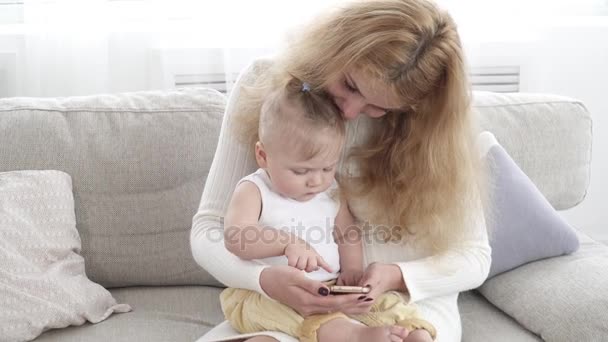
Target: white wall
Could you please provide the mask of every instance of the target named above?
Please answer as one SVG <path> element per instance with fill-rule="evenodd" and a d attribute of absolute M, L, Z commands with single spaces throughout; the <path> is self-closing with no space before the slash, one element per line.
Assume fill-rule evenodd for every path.
<path fill-rule="evenodd" d="M 546 35 L 546 39 L 538 46 L 537 71 L 538 77 L 534 77 L 529 86 L 533 89 L 543 89 L 550 92 L 576 97 L 584 102 L 591 114 L 593 121 L 593 141 L 591 179 L 587 197 L 580 206 L 564 212 L 564 216 L 572 223 L 591 235 L 601 240 L 608 241 L 608 176 L 608 24 L 597 27 L 561 28 Z M 550 62 L 542 64 L 542 59 Z"/>
<path fill-rule="evenodd" d="M 573 24 L 548 24 L 543 27 L 537 27 L 525 41 L 513 42 L 483 43 L 468 46 L 469 58 L 472 63 L 490 64 L 494 62 L 521 64 L 521 92 L 545 92 L 563 95 L 582 100 L 591 114 L 593 122 L 593 144 L 590 186 L 585 200 L 575 208 L 561 212 L 564 217 L 573 225 L 599 240 L 608 241 L 608 155 L 608 18 L 597 18 L 586 22 L 580 22 Z"/>

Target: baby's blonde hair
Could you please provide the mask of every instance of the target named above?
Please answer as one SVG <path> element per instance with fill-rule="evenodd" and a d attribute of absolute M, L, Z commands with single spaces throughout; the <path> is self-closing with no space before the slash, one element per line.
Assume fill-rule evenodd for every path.
<path fill-rule="evenodd" d="M 338 153 L 342 147 L 345 134 L 345 125 L 338 108 L 324 91 L 313 89 L 307 84 L 297 79 L 292 77 L 286 84 L 268 95 L 263 102 L 260 111 L 258 130 L 259 141 L 266 147 L 270 147 L 279 145 L 288 146 L 306 161 L 321 153 Z"/>
<path fill-rule="evenodd" d="M 365 144 L 350 150 L 350 157 L 358 169 L 356 176 L 342 177 L 341 183 L 348 196 L 365 198 L 371 210 L 373 221 L 397 226 L 400 231 L 396 236 L 422 235 L 429 234 L 436 250 L 443 250 L 456 243 L 480 222 L 471 216 L 481 212 L 480 204 L 484 203 L 486 179 L 475 144 L 476 130 L 474 117 L 470 107 L 470 94 L 461 44 L 455 23 L 448 13 L 426 0 L 368 0 L 351 2 L 317 20 L 300 33 L 277 61 L 269 77 L 257 80 L 258 89 L 285 78 L 294 76 L 307 81 L 315 88 L 324 88 L 342 78 L 347 71 L 356 69 L 376 85 L 388 90 L 388 95 L 401 101 L 400 109 L 377 119 L 372 136 Z M 242 133 L 249 136 L 259 114 L 259 97 L 251 96 L 242 113 L 255 121 Z"/>

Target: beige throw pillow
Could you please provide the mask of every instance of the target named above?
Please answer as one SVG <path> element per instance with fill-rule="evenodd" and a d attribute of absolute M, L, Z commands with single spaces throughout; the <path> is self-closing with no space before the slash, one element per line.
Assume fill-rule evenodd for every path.
<path fill-rule="evenodd" d="M 26 341 L 34 339 L 44 331 L 50 329 L 82 324 L 86 321 L 97 323 L 107 318 L 114 312 L 127 312 L 131 310 L 129 305 L 117 303 L 106 289 L 88 279 L 84 267 L 84 260 L 80 254 L 81 241 L 76 228 L 71 178 L 68 174 L 58 171 L 15 171 L 0 173 L 0 309 L 0 341 Z"/>

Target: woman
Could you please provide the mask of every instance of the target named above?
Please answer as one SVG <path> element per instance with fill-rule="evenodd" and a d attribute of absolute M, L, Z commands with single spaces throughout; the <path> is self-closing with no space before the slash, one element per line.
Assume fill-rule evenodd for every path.
<path fill-rule="evenodd" d="M 341 182 L 344 186 L 352 212 L 364 226 L 365 263 L 369 265 L 360 283 L 371 286 L 370 299 L 390 290 L 398 291 L 410 302 L 417 305 L 423 317 L 437 328 L 437 341 L 460 341 L 461 326 L 457 303 L 458 293 L 479 286 L 488 274 L 491 254 L 482 210 L 484 177 L 475 148 L 475 133 L 461 45 L 455 24 L 449 15 L 426 0 L 373 0 L 355 2 L 314 22 L 274 63 L 272 68 L 266 63 L 254 64 L 239 81 L 230 98 L 223 124 L 218 147 L 205 187 L 198 213 L 194 217 L 191 238 L 193 254 L 198 263 L 227 286 L 255 290 L 289 306 L 304 316 L 339 311 L 349 314 L 365 313 L 374 302 L 360 302 L 357 295 L 325 296 L 327 288 L 322 283 L 308 279 L 298 270 L 285 266 L 266 267 L 234 257 L 223 246 L 221 221 L 236 181 L 255 169 L 254 153 L 246 141 L 255 139 L 261 95 L 265 85 L 278 77 L 294 76 L 328 92 L 348 122 L 348 140 L 341 168 Z M 251 342 L 294 340 L 274 331 L 247 340 Z M 229 337 L 219 330 L 229 328 L 224 325 L 211 332 L 210 337 Z M 339 329 L 339 323 L 329 327 Z"/>

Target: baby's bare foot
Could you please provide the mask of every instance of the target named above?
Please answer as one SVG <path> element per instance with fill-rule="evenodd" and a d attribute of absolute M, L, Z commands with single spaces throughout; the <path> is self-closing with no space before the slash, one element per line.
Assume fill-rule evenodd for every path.
<path fill-rule="evenodd" d="M 421 329 L 416 329 L 409 333 L 409 335 L 402 341 L 405 342 L 431 342 L 434 340 L 433 339 L 431 335 L 427 330 Z"/>
<path fill-rule="evenodd" d="M 368 342 L 372 341 L 377 342 L 403 342 L 410 332 L 406 328 L 399 326 L 373 327 L 368 327 L 364 325 L 356 323 L 346 319 L 334 319 L 322 325 L 317 332 L 318 342 Z"/>

